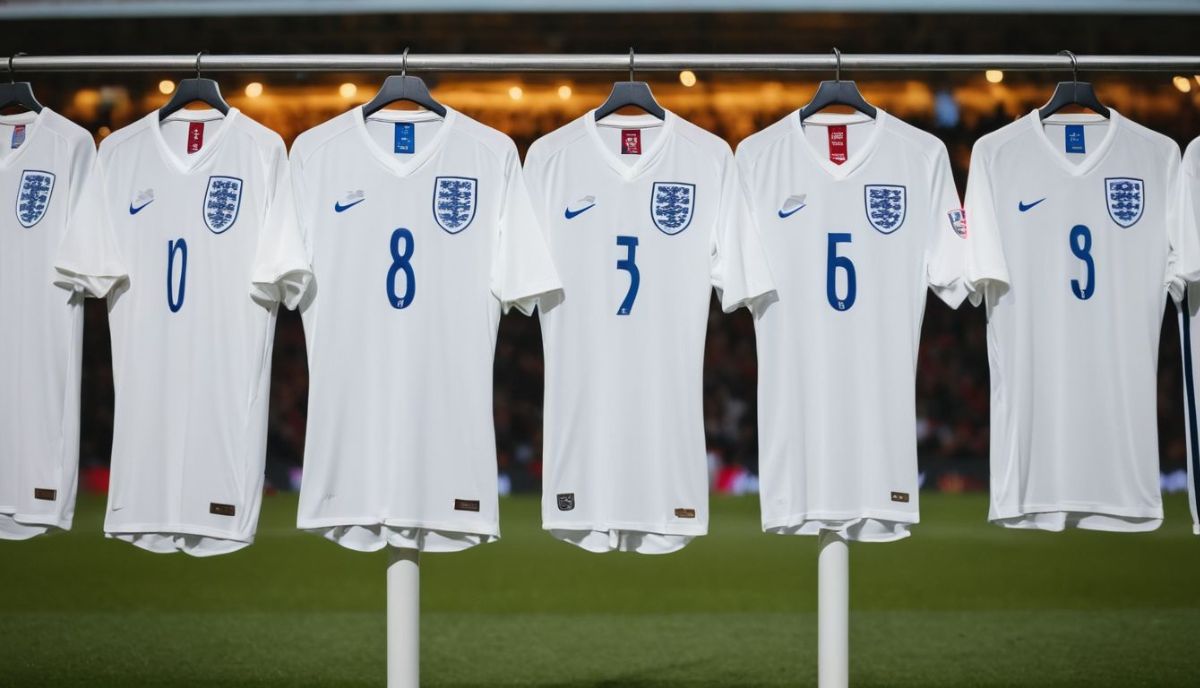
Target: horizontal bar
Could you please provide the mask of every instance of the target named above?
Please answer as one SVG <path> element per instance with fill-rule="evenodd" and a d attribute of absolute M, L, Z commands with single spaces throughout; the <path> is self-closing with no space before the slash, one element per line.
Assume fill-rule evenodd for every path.
<path fill-rule="evenodd" d="M 410 54 L 406 64 L 410 71 L 473 72 L 546 72 L 627 71 L 630 63 L 628 54 L 561 54 L 547 55 L 489 54 Z M 842 54 L 841 68 L 848 71 L 963 71 L 993 69 L 1014 71 L 1071 70 L 1071 58 L 1061 55 Z M 204 55 L 200 59 L 201 70 L 211 72 L 285 72 L 308 71 L 339 72 L 399 72 L 405 63 L 401 55 L 337 54 L 295 55 Z M 686 69 L 705 71 L 834 71 L 836 59 L 832 54 L 645 54 L 635 56 L 636 71 L 675 71 Z M 22 55 L 13 59 L 12 70 L 18 73 L 49 72 L 185 72 L 195 70 L 196 55 L 130 55 L 32 56 Z M 1076 59 L 1080 71 L 1147 71 L 1200 73 L 1200 56 L 1079 55 Z M 0 73 L 9 71 L 9 61 L 0 56 Z"/>

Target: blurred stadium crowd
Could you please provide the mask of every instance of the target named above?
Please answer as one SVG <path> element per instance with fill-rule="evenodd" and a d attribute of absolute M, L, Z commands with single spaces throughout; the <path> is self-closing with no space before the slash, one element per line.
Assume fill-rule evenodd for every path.
<path fill-rule="evenodd" d="M 987 488 L 989 388 L 984 314 L 968 304 L 954 312 L 932 297 L 928 300 L 917 370 L 917 421 L 919 458 L 925 487 L 949 491 Z M 756 492 L 756 359 L 752 318 L 743 310 L 729 316 L 712 304 L 705 357 L 704 418 L 713 486 L 718 492 Z M 495 360 L 494 411 L 501 486 L 504 491 L 540 490 L 543 362 L 538 320 L 514 314 L 502 319 Z M 272 380 L 267 469 L 268 489 L 298 489 L 306 423 L 307 377 L 304 339 L 299 317 L 289 312 L 280 315 L 277 329 Z M 81 459 L 85 488 L 102 489 L 106 482 L 112 418 L 112 377 L 105 308 L 101 303 L 89 302 L 86 315 Z M 1181 367 L 1174 307 L 1168 303 L 1161 341 L 1159 373 L 1159 428 L 1164 487 L 1186 489 Z M 997 106 L 996 112 L 968 125 L 960 120 L 906 118 L 912 123 L 938 135 L 948 146 L 961 194 L 964 190 L 972 142 L 1011 121 L 1012 114 Z M 745 113 L 755 121 L 730 124 L 726 116 L 704 110 L 678 113 L 724 137 L 735 146 L 740 133 L 766 126 L 789 111 Z M 1193 108 L 1158 118 L 1141 116 L 1139 120 L 1185 144 L 1200 128 Z M 531 132 L 528 119 L 511 129 L 486 112 L 466 113 L 506 131 L 521 131 L 514 136 L 523 153 L 533 139 L 565 123 L 550 117 L 537 118 Z"/>

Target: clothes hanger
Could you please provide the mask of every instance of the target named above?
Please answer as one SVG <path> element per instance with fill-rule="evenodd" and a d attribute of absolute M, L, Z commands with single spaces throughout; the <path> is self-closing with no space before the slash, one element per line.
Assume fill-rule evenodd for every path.
<path fill-rule="evenodd" d="M 30 82 L 16 82 L 13 62 L 16 57 L 24 55 L 26 53 L 17 53 L 8 58 L 8 63 L 10 83 L 6 84 L 0 84 L 0 110 L 11 106 L 18 105 L 29 111 L 40 113 L 44 107 L 34 96 Z"/>
<path fill-rule="evenodd" d="M 841 58 L 841 51 L 836 47 L 832 49 L 836 59 L 835 81 L 826 80 L 821 82 L 811 101 L 800 110 L 799 115 L 802 121 L 831 105 L 843 105 L 848 106 L 873 118 L 877 117 L 877 109 L 865 100 L 854 81 L 844 81 L 840 80 Z"/>
<path fill-rule="evenodd" d="M 655 99 L 646 81 L 634 81 L 634 65 L 635 55 L 634 50 L 631 46 L 629 53 L 629 81 L 615 82 L 613 88 L 608 97 L 594 112 L 595 119 L 599 120 L 626 106 L 634 106 L 641 109 L 660 120 L 665 120 L 666 111 Z"/>
<path fill-rule="evenodd" d="M 196 54 L 195 65 L 196 78 L 186 78 L 180 80 L 171 99 L 159 109 L 158 118 L 160 122 L 189 103 L 198 101 L 206 104 L 224 115 L 228 114 L 230 107 L 221 95 L 218 83 L 214 80 L 201 77 L 200 61 L 204 51 Z"/>
<path fill-rule="evenodd" d="M 1058 83 L 1049 101 L 1038 111 L 1039 117 L 1043 120 L 1069 105 L 1076 105 L 1088 108 L 1106 118 L 1110 118 L 1110 110 L 1100 102 L 1091 83 L 1078 81 L 1077 57 L 1070 50 L 1063 50 L 1057 54 L 1069 56 L 1072 66 L 1072 81 L 1068 82 L 1064 81 Z"/>
<path fill-rule="evenodd" d="M 371 116 L 388 105 L 400 101 L 407 101 L 417 104 L 441 117 L 446 117 L 446 108 L 433 98 L 424 80 L 419 77 L 406 75 L 409 48 L 405 47 L 403 54 L 401 74 L 388 76 L 375 96 L 368 102 L 361 106 L 364 118 Z"/>

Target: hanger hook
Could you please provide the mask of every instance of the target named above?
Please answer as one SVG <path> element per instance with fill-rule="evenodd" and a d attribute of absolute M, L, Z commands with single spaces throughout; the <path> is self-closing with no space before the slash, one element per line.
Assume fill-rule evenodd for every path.
<path fill-rule="evenodd" d="M 200 80 L 201 76 L 201 59 L 202 55 L 204 55 L 206 51 L 199 51 L 196 56 L 194 65 L 195 73 L 195 78 Z"/>
<path fill-rule="evenodd" d="M 1078 70 L 1077 59 L 1074 53 L 1069 50 L 1063 50 L 1058 53 L 1060 56 L 1064 55 L 1070 58 L 1072 69 L 1072 80 L 1076 82 L 1078 81 Z"/>
<path fill-rule="evenodd" d="M 833 47 L 832 51 L 836 59 L 835 74 L 835 81 L 840 82 L 841 59 L 842 53 L 837 47 Z"/>
<path fill-rule="evenodd" d="M 410 47 L 406 46 L 403 52 L 402 57 L 402 66 L 401 75 L 402 77 L 406 76 L 407 68 L 407 61 L 410 49 Z"/>
<path fill-rule="evenodd" d="M 15 78 L 14 61 L 16 57 L 23 56 L 27 55 L 27 53 L 22 52 L 18 52 L 8 57 L 8 69 L 9 73 L 10 83 L 15 83 Z"/>
<path fill-rule="evenodd" d="M 630 47 L 629 52 L 629 81 L 634 81 L 634 70 L 635 52 L 633 47 Z"/>

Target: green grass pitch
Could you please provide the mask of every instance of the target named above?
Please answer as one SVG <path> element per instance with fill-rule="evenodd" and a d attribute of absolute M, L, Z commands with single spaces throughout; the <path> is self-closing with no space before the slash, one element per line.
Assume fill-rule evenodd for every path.
<path fill-rule="evenodd" d="M 555 541 L 539 529 L 536 498 L 520 497 L 502 501 L 503 540 L 462 553 L 425 556 L 422 562 L 422 673 L 424 686 L 812 686 L 816 684 L 816 540 L 761 534 L 756 498 L 713 498 L 711 534 L 671 556 L 595 555 Z M 0 686 L 383 686 L 385 675 L 385 553 L 359 554 L 294 529 L 295 496 L 267 497 L 256 545 L 232 555 L 203 560 L 151 554 L 101 536 L 102 499 L 84 497 L 72 533 L 0 546 Z M 851 546 L 851 681 L 854 686 L 1121 686 L 1200 686 L 1200 539 L 1192 536 L 1186 502 L 1180 495 L 1168 498 L 1166 524 L 1154 534 L 1012 532 L 985 524 L 986 496 L 923 494 L 922 526 L 900 543 Z"/>

